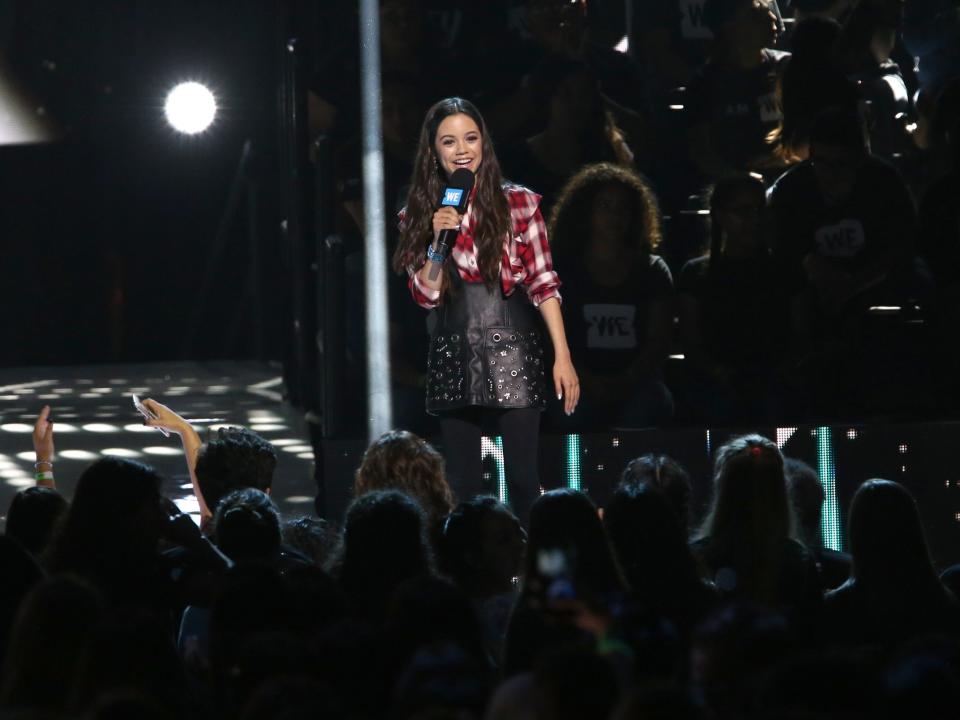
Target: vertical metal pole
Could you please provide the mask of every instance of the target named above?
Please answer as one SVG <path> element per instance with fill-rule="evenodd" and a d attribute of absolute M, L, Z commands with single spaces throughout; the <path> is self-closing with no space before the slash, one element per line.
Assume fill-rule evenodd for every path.
<path fill-rule="evenodd" d="M 389 339 L 387 288 L 387 260 L 385 227 L 384 174 L 380 106 L 380 57 L 379 0 L 360 0 L 361 84 L 362 92 L 363 156 L 365 235 L 365 280 L 368 399 L 368 433 L 371 440 L 392 428 L 390 385 Z"/>

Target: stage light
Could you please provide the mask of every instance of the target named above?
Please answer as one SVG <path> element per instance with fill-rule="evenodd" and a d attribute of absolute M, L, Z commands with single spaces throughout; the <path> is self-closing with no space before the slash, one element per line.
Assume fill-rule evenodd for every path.
<path fill-rule="evenodd" d="M 56 454 L 62 459 L 91 461 L 99 458 L 99 455 L 89 451 L 83 450 L 66 450 L 64 451 L 60 451 Z"/>
<path fill-rule="evenodd" d="M 149 455 L 160 456 L 172 456 L 179 455 L 183 452 L 179 448 L 164 446 L 150 446 L 142 448 L 142 452 L 143 452 Z"/>
<path fill-rule="evenodd" d="M 141 457 L 143 453 L 127 448 L 106 448 L 100 451 L 100 454 L 104 456 L 112 456 L 124 458 L 134 458 Z"/>
<path fill-rule="evenodd" d="M 201 133 L 211 125 L 215 117 L 217 108 L 215 99 L 211 91 L 200 83 L 194 82 L 185 82 L 174 87 L 167 96 L 164 109 L 167 120 L 179 132 L 190 135 Z"/>

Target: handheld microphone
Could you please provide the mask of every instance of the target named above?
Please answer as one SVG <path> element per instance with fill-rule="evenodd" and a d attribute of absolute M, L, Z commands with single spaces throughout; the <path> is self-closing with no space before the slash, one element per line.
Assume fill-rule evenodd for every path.
<path fill-rule="evenodd" d="M 458 214 L 463 214 L 467 208 L 470 193 L 474 185 L 475 179 L 473 172 L 465 168 L 459 168 L 452 173 L 447 183 L 440 201 L 440 206 L 451 206 L 457 209 Z M 441 267 L 457 237 L 460 229 L 442 229 L 439 235 L 436 250 L 432 255 L 439 258 L 431 267 L 428 276 L 429 280 L 434 281 L 438 277 Z"/>

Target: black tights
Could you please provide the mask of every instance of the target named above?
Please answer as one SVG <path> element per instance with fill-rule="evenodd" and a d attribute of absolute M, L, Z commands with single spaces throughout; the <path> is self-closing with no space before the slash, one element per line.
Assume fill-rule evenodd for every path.
<path fill-rule="evenodd" d="M 448 479 L 456 495 L 461 499 L 467 499 L 484 491 L 481 459 L 481 439 L 485 421 L 496 419 L 496 432 L 503 437 L 503 457 L 510 503 L 521 522 L 526 525 L 530 507 L 540 493 L 538 469 L 538 437 L 541 411 L 533 408 L 499 410 L 476 407 L 471 407 L 443 414 L 440 419 Z"/>

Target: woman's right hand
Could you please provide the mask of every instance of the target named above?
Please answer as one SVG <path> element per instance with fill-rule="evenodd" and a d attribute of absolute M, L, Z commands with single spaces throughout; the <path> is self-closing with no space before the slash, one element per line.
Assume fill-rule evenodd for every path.
<path fill-rule="evenodd" d="M 434 246 L 436 246 L 441 231 L 446 229 L 457 230 L 459 229 L 463 218 L 453 206 L 443 206 L 434 213 L 432 220 L 434 235 Z"/>

